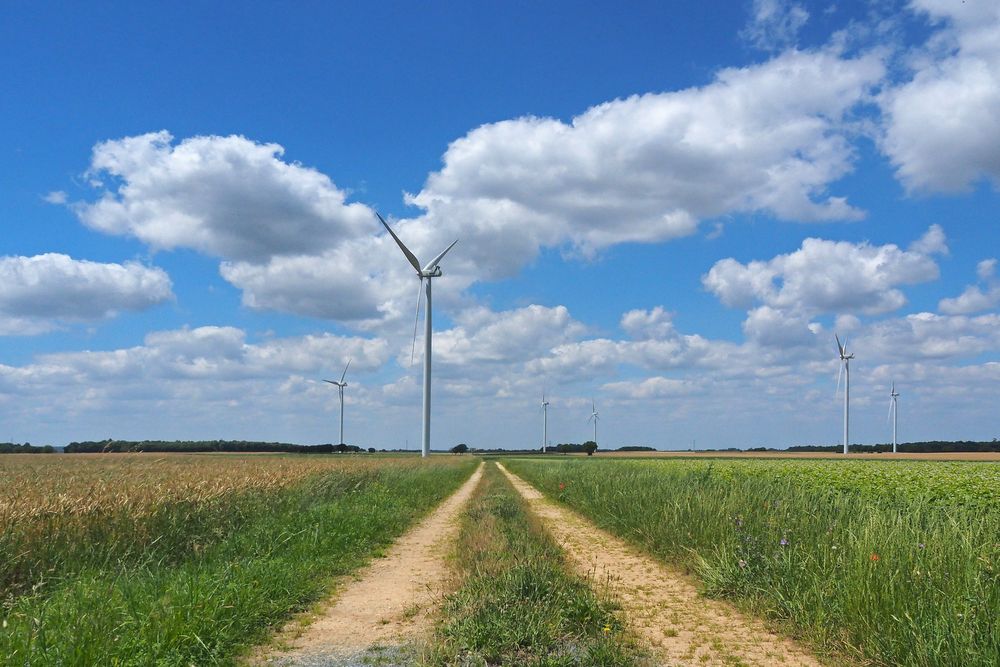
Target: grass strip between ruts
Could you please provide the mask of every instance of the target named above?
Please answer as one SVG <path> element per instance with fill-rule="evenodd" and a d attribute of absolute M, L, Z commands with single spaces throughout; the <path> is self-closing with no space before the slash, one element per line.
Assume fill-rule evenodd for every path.
<path fill-rule="evenodd" d="M 90 566 L 61 578 L 55 572 L 50 584 L 30 594 L 18 596 L 6 604 L 0 638 L 0 665 L 229 665 L 242 649 L 264 639 L 273 627 L 328 592 L 333 577 L 356 570 L 456 488 L 473 470 L 476 460 L 456 464 L 392 465 L 354 475 L 348 470 L 322 474 L 282 491 L 241 495 L 231 510 L 242 517 L 237 530 L 224 530 L 220 538 L 169 562 L 119 561 Z"/>
<path fill-rule="evenodd" d="M 616 614 L 614 604 L 598 596 L 587 582 L 569 573 L 561 551 L 494 464 L 488 463 L 482 480 L 464 514 L 455 558 L 464 583 L 446 598 L 436 636 L 438 643 L 426 660 L 430 665 L 525 665 L 551 667 L 577 665 L 638 665 L 638 651 Z"/>

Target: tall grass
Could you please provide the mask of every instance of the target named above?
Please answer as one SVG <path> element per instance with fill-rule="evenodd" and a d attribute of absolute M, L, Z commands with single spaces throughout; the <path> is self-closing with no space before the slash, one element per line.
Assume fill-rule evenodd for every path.
<path fill-rule="evenodd" d="M 238 457 L 204 457 L 204 463 L 190 468 L 180 464 L 174 486 L 169 474 L 148 473 L 160 481 L 160 501 L 135 491 L 132 505 L 120 500 L 131 496 L 109 484 L 108 495 L 92 499 L 93 512 L 61 515 L 35 514 L 3 548 L 23 550 L 18 571 L 7 571 L 9 586 L 2 608 L 3 626 L 0 630 L 0 663 L 14 665 L 231 665 L 242 648 L 263 639 L 271 628 L 328 591 L 334 576 L 352 572 L 459 485 L 476 464 L 472 461 L 423 464 L 411 461 L 290 463 L 281 457 L 252 457 L 248 464 Z M 230 467 L 229 482 L 212 476 L 215 465 Z M 200 470 L 204 484 L 202 496 L 189 483 Z M 269 480 L 263 483 L 251 468 Z"/>
<path fill-rule="evenodd" d="M 519 496 L 491 462 L 463 517 L 456 557 L 464 582 L 458 591 L 448 597 L 444 606 L 444 619 L 438 629 L 439 644 L 429 661 L 436 665 L 527 665 L 555 667 L 577 665 L 634 665 L 636 650 L 625 635 L 610 603 L 599 599 L 586 582 L 568 573 L 561 551 L 528 511 Z"/>
<path fill-rule="evenodd" d="M 732 599 L 745 608 L 784 622 L 814 645 L 887 665 L 1000 665 L 1000 507 L 948 502 L 946 498 L 885 492 L 879 495 L 876 488 L 827 490 L 817 483 L 815 473 L 768 475 L 766 461 L 756 467 L 717 461 L 640 462 L 604 461 L 535 462 L 512 459 L 508 467 L 546 492 L 594 519 L 597 523 L 667 561 L 684 566 L 702 578 L 708 594 Z M 813 462 L 801 462 L 804 472 Z"/>

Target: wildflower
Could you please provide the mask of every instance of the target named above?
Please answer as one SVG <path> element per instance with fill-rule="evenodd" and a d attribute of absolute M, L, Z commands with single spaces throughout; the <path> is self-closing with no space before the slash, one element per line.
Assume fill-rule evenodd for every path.
<path fill-rule="evenodd" d="M 741 558 L 738 562 L 739 567 L 742 569 L 742 568 L 746 568 L 748 564 L 746 560 L 742 559 Z"/>
<path fill-rule="evenodd" d="M 838 550 L 839 547 L 836 545 L 832 545 L 831 549 L 834 550 Z"/>
<path fill-rule="evenodd" d="M 919 549 L 924 549 L 926 548 L 924 543 L 918 543 L 918 545 L 917 545 Z"/>
<path fill-rule="evenodd" d="M 877 562 L 881 559 L 880 558 L 879 554 L 872 552 L 870 556 L 870 561 L 873 562 Z"/>
<path fill-rule="evenodd" d="M 558 486 L 559 490 L 561 491 L 565 490 L 566 484 L 561 482 L 560 482 Z"/>
<path fill-rule="evenodd" d="M 611 629 L 609 625 L 605 625 L 603 628 L 603 632 L 606 634 L 610 633 Z"/>
<path fill-rule="evenodd" d="M 785 537 L 783 537 L 780 541 L 780 545 L 784 547 L 789 545 L 789 540 Z"/>

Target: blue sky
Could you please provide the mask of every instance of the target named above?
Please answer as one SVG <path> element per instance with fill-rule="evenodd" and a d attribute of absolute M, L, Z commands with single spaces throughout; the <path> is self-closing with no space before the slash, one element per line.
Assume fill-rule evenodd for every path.
<path fill-rule="evenodd" d="M 435 285 L 434 447 L 540 445 L 542 388 L 550 396 L 550 440 L 584 441 L 591 399 L 601 412 L 601 444 L 678 448 L 839 443 L 835 331 L 852 346 L 852 442 L 886 442 L 889 381 L 899 388 L 901 440 L 998 438 L 996 392 L 1000 371 L 1000 278 L 997 273 L 1000 154 L 1000 8 L 987 1 L 837 2 L 752 1 L 719 5 L 681 3 L 440 3 L 278 4 L 239 8 L 176 3 L 24 4 L 3 7 L 0 26 L 0 225 L 0 440 L 61 443 L 97 438 L 240 438 L 315 443 L 336 440 L 336 392 L 318 380 L 339 374 L 349 358 L 345 438 L 366 446 L 397 447 L 420 440 L 420 362 L 409 363 L 416 279 L 373 215 L 380 210 L 422 259 L 460 238 Z"/>

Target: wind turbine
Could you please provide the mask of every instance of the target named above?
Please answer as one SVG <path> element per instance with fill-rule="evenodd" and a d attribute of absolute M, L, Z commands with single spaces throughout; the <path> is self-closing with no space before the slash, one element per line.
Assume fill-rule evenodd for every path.
<path fill-rule="evenodd" d="M 597 429 L 599 417 L 598 411 L 596 409 L 596 404 L 592 399 L 592 412 L 589 418 L 588 417 L 588 422 L 593 421 L 594 427 L 594 443 L 597 444 Z"/>
<path fill-rule="evenodd" d="M 426 296 L 425 317 L 425 343 L 424 360 L 422 445 L 421 457 L 428 457 L 430 450 L 431 372 L 432 332 L 432 279 L 443 275 L 438 264 L 458 241 L 457 239 L 443 251 L 422 268 L 417 258 L 403 243 L 376 210 L 376 215 L 398 246 L 406 258 L 416 271 Z M 419 314 L 420 298 L 421 293 L 418 287 L 418 298 L 416 307 L 413 342 L 411 346 L 411 364 L 416 336 L 417 319 Z"/>
<path fill-rule="evenodd" d="M 848 354 L 846 346 L 847 337 L 842 345 L 838 337 L 835 333 L 835 338 L 837 342 L 840 360 L 843 362 L 838 377 L 838 383 L 837 387 L 839 392 L 840 379 L 842 374 L 846 375 L 845 382 L 844 411 L 844 418 L 843 451 L 844 455 L 848 454 L 849 434 L 849 361 L 854 358 L 854 354 Z"/>
<path fill-rule="evenodd" d="M 897 400 L 900 395 L 895 389 L 893 381 L 890 388 L 890 397 L 889 414 L 887 415 L 887 419 L 891 416 L 893 420 L 892 439 L 893 449 L 893 453 L 897 453 L 897 429 L 898 411 Z"/>
<path fill-rule="evenodd" d="M 344 444 L 344 432 L 343 428 L 344 418 L 344 388 L 348 385 L 345 381 L 346 373 L 352 360 L 349 359 L 342 374 L 340 381 L 328 380 L 323 380 L 326 382 L 334 385 L 338 387 L 339 398 L 340 402 L 340 444 Z"/>
<path fill-rule="evenodd" d="M 547 408 L 550 403 L 545 398 L 545 394 L 543 389 L 542 396 L 542 400 L 541 405 L 543 413 L 543 429 L 542 450 L 542 454 L 546 453 L 547 437 Z"/>

